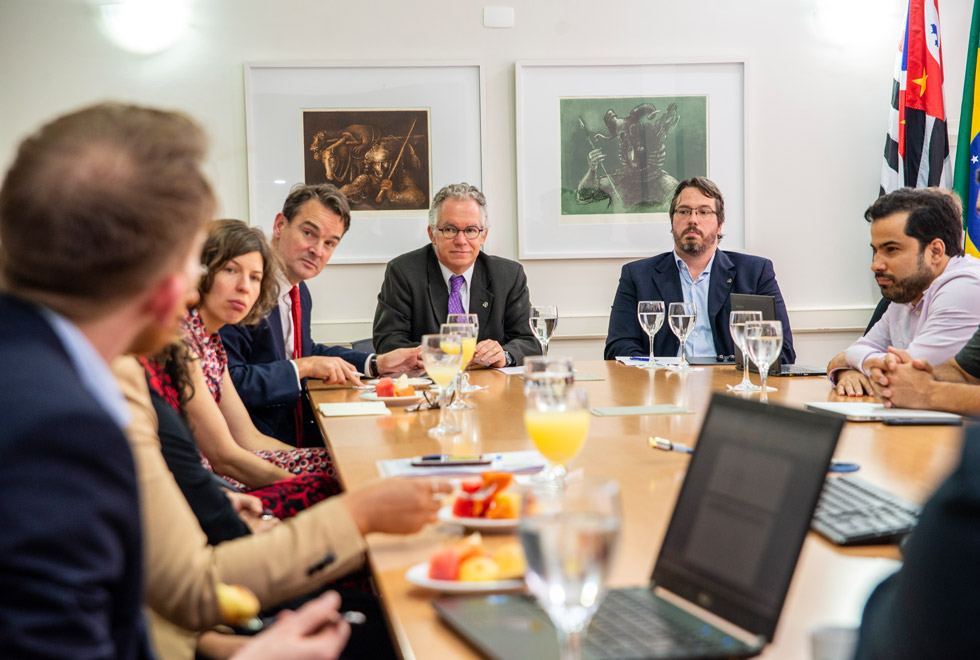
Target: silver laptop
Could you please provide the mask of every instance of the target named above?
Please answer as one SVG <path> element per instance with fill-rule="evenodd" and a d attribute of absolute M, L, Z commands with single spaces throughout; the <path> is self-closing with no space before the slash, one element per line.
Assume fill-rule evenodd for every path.
<path fill-rule="evenodd" d="M 761 311 L 763 320 L 776 320 L 775 305 L 775 300 L 773 296 L 749 294 L 742 294 L 732 293 L 730 297 L 731 311 Z M 818 376 L 826 374 L 826 368 L 822 367 L 792 364 L 784 364 L 781 358 L 769 368 L 769 376 Z M 745 368 L 746 361 L 739 346 L 735 346 L 735 361 L 736 369 L 741 370 Z M 749 359 L 748 364 L 750 371 L 758 373 L 757 367 Z"/>
<path fill-rule="evenodd" d="M 844 419 L 714 394 L 648 586 L 611 590 L 596 614 L 585 639 L 583 656 L 589 660 L 739 658 L 756 656 L 772 638 Z M 547 617 L 530 596 L 498 595 L 493 596 L 442 598 L 433 603 L 441 618 L 484 656 L 497 660 L 558 658 L 555 630 Z"/>

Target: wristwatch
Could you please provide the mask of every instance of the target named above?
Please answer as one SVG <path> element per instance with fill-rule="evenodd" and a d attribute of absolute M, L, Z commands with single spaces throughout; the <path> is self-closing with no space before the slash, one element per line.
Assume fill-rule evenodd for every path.
<path fill-rule="evenodd" d="M 376 377 L 380 376 L 378 365 L 378 359 L 377 354 L 372 354 L 369 358 L 368 368 L 370 372 L 370 376 Z"/>
<path fill-rule="evenodd" d="M 505 367 L 515 366 L 516 361 L 510 353 L 504 350 L 505 362 Z"/>

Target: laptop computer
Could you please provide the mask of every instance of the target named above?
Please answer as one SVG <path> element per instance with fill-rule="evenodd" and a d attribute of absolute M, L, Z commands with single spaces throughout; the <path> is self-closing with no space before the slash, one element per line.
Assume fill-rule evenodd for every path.
<path fill-rule="evenodd" d="M 648 659 L 739 658 L 756 656 L 772 638 L 844 419 L 714 394 L 648 586 L 611 590 L 601 605 L 583 642 L 585 659 Z M 486 657 L 498 660 L 559 657 L 555 631 L 547 616 L 529 595 L 495 595 L 487 597 L 460 597 L 436 599 L 434 606 L 442 619 Z M 607 621 L 618 627 L 611 633 L 602 630 Z"/>
<path fill-rule="evenodd" d="M 761 311 L 763 320 L 776 320 L 775 305 L 775 300 L 773 296 L 731 293 L 730 298 L 732 311 Z M 784 364 L 781 358 L 769 368 L 769 376 L 818 376 L 826 374 L 826 368 L 813 366 L 790 364 Z M 740 370 L 744 369 L 746 361 L 739 346 L 735 346 L 735 361 L 736 369 Z M 749 360 L 749 370 L 758 374 L 757 367 Z"/>

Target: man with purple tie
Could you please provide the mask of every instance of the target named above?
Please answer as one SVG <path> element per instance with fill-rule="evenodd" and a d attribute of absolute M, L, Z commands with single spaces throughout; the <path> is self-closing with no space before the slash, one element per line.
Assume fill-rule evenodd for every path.
<path fill-rule="evenodd" d="M 493 368 L 522 364 L 525 355 L 540 355 L 540 348 L 528 324 L 530 305 L 526 276 L 521 265 L 514 261 L 486 254 L 481 250 L 489 228 L 486 199 L 477 188 L 466 183 L 446 185 L 435 196 L 430 206 L 428 233 L 431 243 L 394 259 L 388 265 L 378 300 L 374 322 L 374 346 L 379 351 L 387 351 L 402 347 L 418 345 L 422 335 L 437 333 L 449 313 L 473 313 L 479 317 L 479 339 L 473 361 Z"/>

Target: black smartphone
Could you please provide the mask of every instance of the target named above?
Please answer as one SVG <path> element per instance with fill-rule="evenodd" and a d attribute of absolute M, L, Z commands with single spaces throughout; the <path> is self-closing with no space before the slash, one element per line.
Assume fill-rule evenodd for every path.
<path fill-rule="evenodd" d="M 963 423 L 962 419 L 950 418 L 937 418 L 917 417 L 897 418 L 886 418 L 882 420 L 883 424 L 897 426 L 912 426 L 925 425 L 930 426 L 934 425 L 945 426 L 961 426 Z"/>
<path fill-rule="evenodd" d="M 482 455 L 432 455 L 415 457 L 410 464 L 414 467 L 441 467 L 490 465 L 493 460 L 493 456 Z"/>

